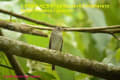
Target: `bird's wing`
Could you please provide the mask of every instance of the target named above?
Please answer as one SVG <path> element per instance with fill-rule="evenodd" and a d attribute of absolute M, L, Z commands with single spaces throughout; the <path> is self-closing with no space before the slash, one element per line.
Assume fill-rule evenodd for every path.
<path fill-rule="evenodd" d="M 49 49 L 51 49 L 51 38 L 52 40 L 51 36 L 52 37 L 51 35 L 49 42 Z"/>
<path fill-rule="evenodd" d="M 63 41 L 63 39 L 62 39 L 60 51 L 62 51 Z"/>

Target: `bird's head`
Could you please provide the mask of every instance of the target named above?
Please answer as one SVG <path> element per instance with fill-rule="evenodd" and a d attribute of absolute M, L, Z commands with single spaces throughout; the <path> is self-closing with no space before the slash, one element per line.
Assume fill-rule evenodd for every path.
<path fill-rule="evenodd" d="M 63 28 L 61 27 L 56 27 L 55 30 L 58 31 L 63 31 Z"/>

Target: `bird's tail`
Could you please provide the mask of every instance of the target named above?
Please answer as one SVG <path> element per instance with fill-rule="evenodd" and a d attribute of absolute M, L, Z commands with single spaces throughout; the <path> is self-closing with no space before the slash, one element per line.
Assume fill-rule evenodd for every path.
<path fill-rule="evenodd" d="M 52 70 L 55 70 L 55 65 L 52 64 Z"/>

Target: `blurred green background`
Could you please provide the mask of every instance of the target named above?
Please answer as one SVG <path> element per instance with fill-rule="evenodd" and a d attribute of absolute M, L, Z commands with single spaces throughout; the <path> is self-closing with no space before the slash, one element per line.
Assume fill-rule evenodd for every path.
<path fill-rule="evenodd" d="M 74 27 L 97 27 L 115 25 L 119 25 L 120 23 L 120 15 L 119 17 L 120 11 L 120 0 L 0 0 L 0 9 L 4 9 L 19 14 L 38 20 L 52 24 L 57 25 L 67 26 Z M 82 58 L 86 58 L 90 60 L 96 60 L 100 62 L 102 62 L 106 64 L 119 66 L 120 64 L 120 54 L 119 41 L 112 37 L 111 35 L 107 34 L 102 34 L 98 33 L 94 34 L 89 33 L 73 32 L 64 32 L 63 35 L 64 41 L 63 48 L 63 52 L 71 53 L 72 55 L 79 56 Z M 30 73 L 34 75 L 38 75 L 40 76 L 40 80 L 105 80 L 100 78 L 81 73 L 74 71 L 69 70 L 61 67 L 56 66 L 56 71 L 51 71 L 51 65 L 49 64 L 35 61 L 19 57 L 17 57 L 17 59 L 20 63 L 25 72 L 26 73 Z M 14 39 L 15 39 L 34 45 L 46 48 L 48 48 L 49 41 L 49 37 L 47 38 L 39 36 L 28 35 L 2 29 L 3 34 L 8 37 Z M 71 10 L 71 12 L 41 12 L 42 11 L 47 9 L 39 5 L 43 5 L 45 4 L 64 4 L 68 5 L 87 4 L 91 5 L 98 4 L 107 4 L 111 6 L 108 8 L 88 8 L 82 7 L 83 8 L 78 8 L 64 9 L 67 11 L 67 10 Z M 15 78 L 6 78 L 3 76 L 8 75 L 15 75 L 14 71 L 12 70 L 7 69 L 0 66 L 0 80 L 18 80 Z M 9 62 L 6 57 L 1 51 L 0 54 L 0 64 L 4 64 L 10 66 Z M 13 17 L 12 16 L 12 21 L 14 22 L 30 24 L 35 25 L 34 23 Z M 4 20 L 9 21 L 11 16 L 0 13 L 0 20 Z M 48 34 L 50 37 L 50 31 L 42 31 Z M 63 9 L 55 8 L 52 10 L 61 10 Z M 33 78 L 29 78 L 29 80 L 38 80 Z M 44 26 L 38 25 L 41 27 L 46 27 Z M 119 34 L 116 35 L 119 37 Z"/>

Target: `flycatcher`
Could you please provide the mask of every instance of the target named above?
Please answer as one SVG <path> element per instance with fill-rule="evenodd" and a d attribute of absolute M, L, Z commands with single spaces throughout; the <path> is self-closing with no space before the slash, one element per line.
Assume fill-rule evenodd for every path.
<path fill-rule="evenodd" d="M 57 50 L 58 51 L 62 51 L 63 39 L 62 34 L 62 30 L 64 30 L 60 27 L 57 27 L 54 29 L 53 30 L 50 37 L 49 44 L 49 49 Z M 52 64 L 52 70 L 55 70 L 55 66 L 56 65 Z"/>

